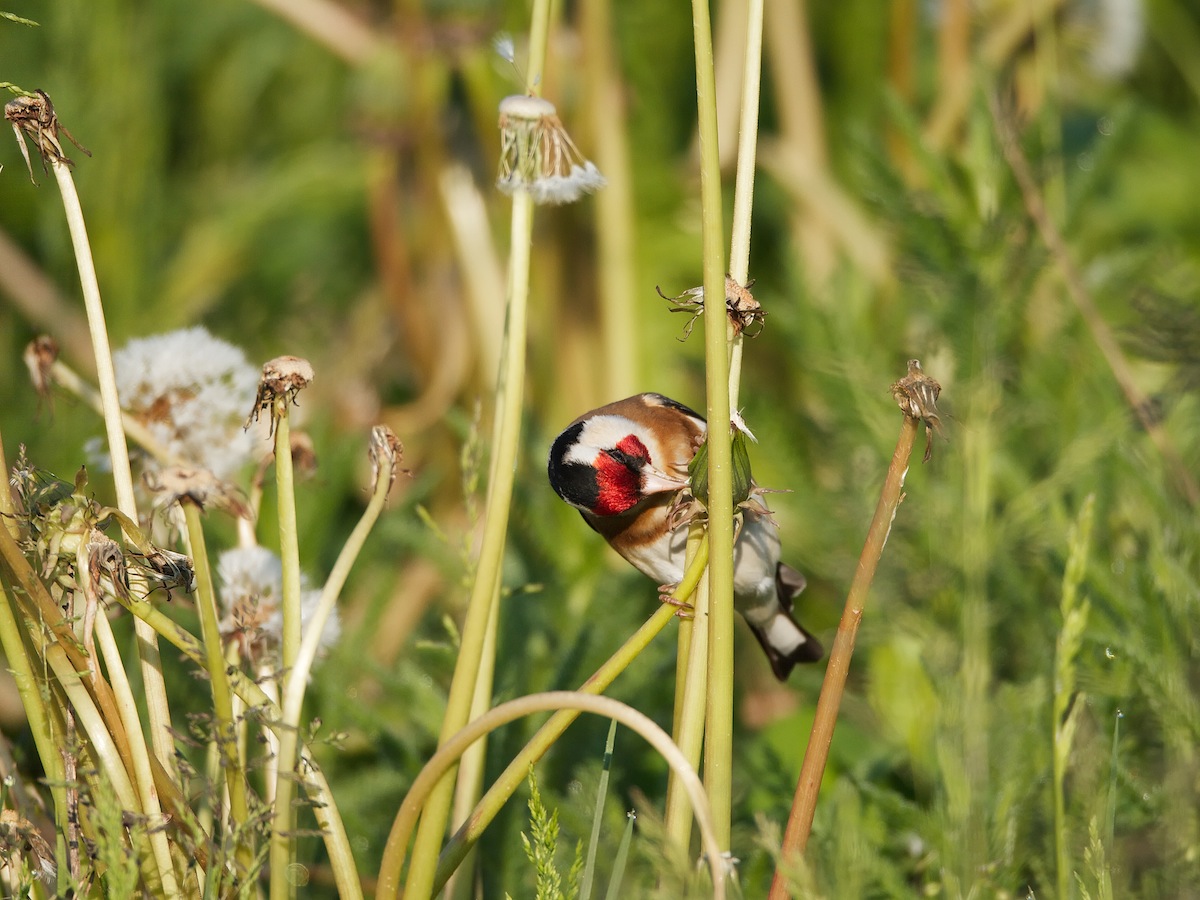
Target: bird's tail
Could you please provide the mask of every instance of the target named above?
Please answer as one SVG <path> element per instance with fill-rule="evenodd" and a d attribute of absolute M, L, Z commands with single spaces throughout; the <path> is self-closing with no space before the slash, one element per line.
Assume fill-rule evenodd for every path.
<path fill-rule="evenodd" d="M 781 563 L 776 570 L 776 585 L 779 605 L 771 620 L 760 623 L 748 623 L 767 656 L 773 672 L 778 680 L 785 681 L 793 667 L 799 663 L 814 662 L 822 658 L 824 651 L 819 641 L 796 621 L 792 614 L 794 598 L 804 590 L 806 581 L 801 573 Z"/>

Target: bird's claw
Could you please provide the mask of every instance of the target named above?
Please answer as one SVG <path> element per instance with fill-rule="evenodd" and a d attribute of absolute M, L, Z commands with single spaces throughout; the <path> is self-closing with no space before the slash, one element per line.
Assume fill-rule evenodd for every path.
<path fill-rule="evenodd" d="M 688 602 L 677 598 L 672 594 L 678 585 L 674 584 L 668 584 L 659 586 L 659 596 L 660 602 L 677 608 L 677 616 L 681 618 L 694 618 L 694 605 Z"/>

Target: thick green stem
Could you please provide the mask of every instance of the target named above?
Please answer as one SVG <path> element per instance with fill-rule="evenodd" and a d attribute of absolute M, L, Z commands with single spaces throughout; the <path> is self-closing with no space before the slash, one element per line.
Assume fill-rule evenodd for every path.
<path fill-rule="evenodd" d="M 592 712 L 619 721 L 645 738 L 680 777 L 691 799 L 713 881 L 714 898 L 725 897 L 725 862 L 717 841 L 704 790 L 697 775 L 667 734 L 655 723 L 637 710 L 610 698 L 577 692 L 562 691 L 530 695 L 499 705 L 445 741 L 414 781 L 398 813 L 389 836 L 379 877 L 378 900 L 393 900 L 398 896 L 400 869 L 411 829 L 423 802 L 429 797 L 442 774 L 449 769 L 467 748 L 485 734 L 516 719 L 538 711 L 567 709 Z M 413 895 L 406 890 L 405 897 L 413 900 Z"/>
<path fill-rule="evenodd" d="M 733 209 L 729 271 L 730 277 L 740 285 L 748 285 L 751 225 L 757 153 L 758 117 L 760 95 L 764 0 L 749 0 L 747 13 L 748 17 L 737 163 Z M 737 409 L 740 390 L 740 377 L 744 337 L 739 330 L 732 338 L 730 347 L 729 380 L 730 409 Z"/>
<path fill-rule="evenodd" d="M 489 486 L 486 513 L 486 523 L 474 585 L 465 620 L 460 650 L 451 686 L 441 733 L 443 742 L 462 728 L 468 721 L 492 603 L 503 560 L 520 432 L 525 367 L 530 243 L 532 226 L 532 198 L 521 190 L 513 196 L 512 239 L 508 317 L 501 387 L 503 404 L 499 412 L 492 481 Z M 426 805 L 418 829 L 406 894 L 411 891 L 414 897 L 428 896 L 432 891 L 438 856 L 452 800 L 454 770 L 450 769 Z"/>
<path fill-rule="evenodd" d="M 234 717 L 233 696 L 227 674 L 228 669 L 219 629 L 219 617 L 199 506 L 187 498 L 181 501 L 196 575 L 196 604 L 204 646 L 205 664 L 212 690 L 215 721 L 215 738 L 228 792 L 231 832 L 239 835 L 249 818 L 244 761 L 239 757 L 237 745 L 237 725 Z M 236 851 L 243 875 L 248 874 L 253 856 L 253 849 L 241 840 Z"/>
<path fill-rule="evenodd" d="M 66 788 L 63 761 L 51 724 L 51 718 L 28 655 L 10 597 L 0 583 L 0 645 L 3 649 L 6 663 L 13 676 L 34 742 L 53 796 L 56 827 L 63 835 L 67 826 Z M 7 488 L 0 487 L 0 494 L 8 495 Z"/>
<path fill-rule="evenodd" d="M 725 292 L 724 239 L 712 39 L 707 0 L 692 0 L 696 66 L 703 247 L 705 344 L 709 477 L 708 525 L 710 541 L 709 583 L 710 591 L 709 681 L 704 780 L 723 851 L 729 848 L 732 797 L 731 790 L 733 694 L 733 519 L 728 355 Z"/>
<path fill-rule="evenodd" d="M 689 657 L 685 662 L 686 670 L 682 697 L 677 704 L 677 719 L 673 738 L 691 764 L 698 767 L 702 751 L 707 710 L 708 674 L 707 659 L 708 649 L 709 595 L 707 577 L 702 577 L 695 595 L 691 642 L 688 649 Z M 686 859 L 690 845 L 691 825 L 687 801 L 673 775 L 668 782 L 665 816 L 665 827 L 669 841 L 683 850 Z"/>
<path fill-rule="evenodd" d="M 133 522 L 139 521 L 131 472 L 103 307 L 82 209 L 68 164 L 52 158 L 50 164 L 59 185 L 77 264 L 93 347 L 118 507 Z M 152 746 L 159 763 L 176 779 L 172 726 L 156 636 L 152 629 L 135 622 L 140 666 L 146 697 Z M 129 739 L 140 740 L 140 734 Z"/>
<path fill-rule="evenodd" d="M 290 440 L 290 401 L 284 393 L 274 400 L 273 415 L 275 430 L 274 456 L 276 477 L 278 520 L 282 569 L 282 595 L 281 599 L 282 621 L 281 657 L 285 680 L 289 679 L 299 651 L 301 641 L 300 574 L 298 529 L 294 489 L 295 485 Z"/>
<path fill-rule="evenodd" d="M 358 524 L 347 540 L 326 582 L 316 609 L 301 642 L 294 664 L 289 671 L 282 703 L 282 726 L 278 731 L 277 772 L 272 839 L 272 896 L 284 896 L 294 889 L 285 877 L 277 887 L 276 863 L 290 857 L 293 841 L 287 836 L 293 829 L 292 799 L 295 787 L 294 773 L 299 749 L 300 719 L 310 672 L 320 647 L 321 636 L 351 569 L 385 504 L 392 481 L 391 467 L 378 473 L 372 497 Z M 335 866 L 348 867 L 347 876 L 353 873 L 352 883 L 359 894 L 357 871 L 350 848 L 346 846 L 336 846 L 337 857 L 332 860 Z M 350 878 L 339 878 L 339 884 L 350 883 Z"/>
<path fill-rule="evenodd" d="M 485 794 L 473 812 L 448 843 L 439 860 L 435 888 L 442 886 L 528 774 L 529 766 L 536 762 L 579 715 L 575 710 L 563 710 L 554 714 L 536 733 Z M 608 687 L 675 616 L 677 607 L 665 603 L 625 644 L 580 687 L 579 693 L 600 693 Z M 691 566 L 672 596 L 677 603 L 687 602 L 694 593 L 708 562 L 708 543 L 706 535 L 700 542 Z"/>

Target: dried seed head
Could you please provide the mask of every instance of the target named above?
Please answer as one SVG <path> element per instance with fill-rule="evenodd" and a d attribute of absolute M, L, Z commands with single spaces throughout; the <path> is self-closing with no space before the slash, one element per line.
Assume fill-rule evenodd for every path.
<path fill-rule="evenodd" d="M 735 334 L 745 334 L 749 337 L 755 337 L 762 331 L 766 313 L 750 292 L 749 287 L 753 285 L 753 281 L 744 287 L 727 275 L 725 283 L 727 316 Z M 691 314 L 680 340 L 685 340 L 689 337 L 696 322 L 704 313 L 704 287 L 700 286 L 689 289 L 678 296 L 672 297 L 665 294 L 660 287 L 656 287 L 659 296 L 673 304 L 670 312 L 685 312 Z"/>
<path fill-rule="evenodd" d="M 891 389 L 894 398 L 906 416 L 924 422 L 926 428 L 927 444 L 923 460 L 927 462 L 931 458 L 933 430 L 944 437 L 936 402 L 940 394 L 941 386 L 936 380 L 923 373 L 919 359 L 910 359 L 907 363 L 907 375 L 893 384 Z"/>
<path fill-rule="evenodd" d="M 224 551 L 219 558 L 217 568 L 220 597 L 225 614 L 221 624 L 221 630 L 226 639 L 238 641 L 245 657 L 254 661 L 261 660 L 265 654 L 277 652 L 282 635 L 282 565 L 278 556 L 265 548 L 255 546 Z M 321 591 L 307 588 L 307 581 L 302 575 L 301 613 L 302 627 L 310 620 L 319 602 Z M 335 607 L 321 635 L 320 645 L 324 650 L 335 643 L 340 634 L 340 624 Z"/>
<path fill-rule="evenodd" d="M 210 471 L 206 469 L 181 466 L 172 466 L 157 472 L 147 472 L 144 476 L 145 485 L 157 495 L 155 506 L 162 508 L 186 501 L 192 502 L 202 509 L 210 506 L 224 510 L 239 518 L 250 518 L 250 511 L 237 488 L 231 484 L 220 480 Z"/>
<path fill-rule="evenodd" d="M 541 98 L 528 95 L 513 95 L 503 99 L 499 106 L 499 125 L 501 132 L 501 153 L 497 187 L 504 193 L 526 192 L 539 205 L 557 205 L 574 202 L 585 194 L 594 192 L 605 186 L 606 181 L 594 165 L 583 157 L 558 118 L 553 104 Z"/>
<path fill-rule="evenodd" d="M 400 468 L 404 450 L 402 443 L 387 425 L 377 425 L 372 429 L 369 447 L 369 457 L 371 462 L 373 488 L 377 485 L 382 473 L 386 473 L 389 481 L 389 492 L 398 473 L 410 474 L 409 470 Z"/>
<path fill-rule="evenodd" d="M 110 592 L 114 595 L 126 599 L 130 597 L 127 567 L 121 546 L 98 529 L 92 529 L 80 552 L 80 559 L 85 562 L 86 584 L 91 597 L 100 597 L 104 582 L 108 580 Z"/>
<path fill-rule="evenodd" d="M 58 359 L 59 349 L 56 341 L 48 335 L 41 335 L 29 343 L 24 350 L 23 358 L 29 372 L 31 380 L 40 399 L 48 402 L 50 398 L 50 390 L 53 383 L 51 372 L 52 365 Z"/>
<path fill-rule="evenodd" d="M 263 365 L 262 374 L 253 408 L 245 424 L 246 428 L 258 420 L 261 411 L 268 410 L 271 414 L 271 431 L 273 435 L 276 422 L 275 401 L 279 398 L 285 398 L 287 402 L 295 403 L 299 391 L 307 387 L 314 379 L 315 375 L 312 365 L 305 359 L 293 356 L 281 356 L 269 361 Z"/>
<path fill-rule="evenodd" d="M 51 100 L 43 90 L 37 90 L 31 95 L 19 96 L 6 104 L 4 111 L 5 119 L 11 123 L 18 140 L 19 148 L 26 163 L 31 179 L 36 184 L 25 136 L 32 137 L 36 152 L 41 156 L 45 172 L 47 159 L 70 166 L 75 164 L 66 156 L 58 137 L 61 131 L 81 152 L 90 157 L 91 153 L 77 141 L 58 119 Z"/>

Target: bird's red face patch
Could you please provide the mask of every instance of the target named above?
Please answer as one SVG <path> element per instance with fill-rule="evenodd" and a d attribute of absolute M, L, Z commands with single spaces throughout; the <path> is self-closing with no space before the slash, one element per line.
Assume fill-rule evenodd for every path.
<path fill-rule="evenodd" d="M 594 461 L 598 491 L 597 501 L 593 513 L 602 516 L 620 515 L 628 511 L 642 499 L 641 480 L 641 469 L 649 460 L 649 453 L 641 440 L 632 434 L 625 437 L 611 450 L 601 452 Z"/>

